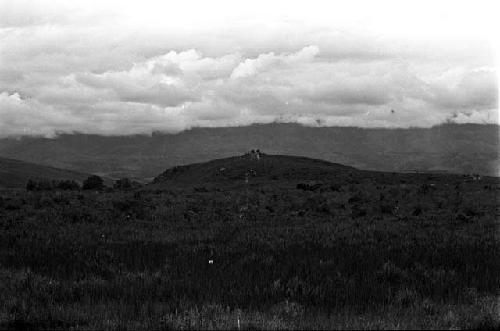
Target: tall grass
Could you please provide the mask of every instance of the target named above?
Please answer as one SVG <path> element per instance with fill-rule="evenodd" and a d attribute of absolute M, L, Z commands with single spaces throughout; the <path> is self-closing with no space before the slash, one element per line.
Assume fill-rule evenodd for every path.
<path fill-rule="evenodd" d="M 0 314 L 1 326 L 51 328 L 191 328 L 228 329 L 239 328 L 402 328 L 499 327 L 497 303 L 500 269 L 497 223 L 498 193 L 470 182 L 460 188 L 445 184 L 429 187 L 422 184 L 352 184 L 331 188 L 331 183 L 324 183 L 323 189 L 303 190 L 294 185 L 258 186 L 247 191 L 236 189 L 230 193 L 215 189 L 186 189 L 126 192 L 3 192 L 0 207 Z M 242 201 L 249 205 L 240 218 Z"/>

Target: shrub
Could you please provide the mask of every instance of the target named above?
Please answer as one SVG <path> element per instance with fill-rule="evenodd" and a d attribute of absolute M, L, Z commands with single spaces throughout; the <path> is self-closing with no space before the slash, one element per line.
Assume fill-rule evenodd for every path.
<path fill-rule="evenodd" d="M 113 186 L 114 189 L 124 190 L 131 189 L 132 187 L 132 183 L 130 179 L 128 178 L 123 178 L 116 180 Z"/>
<path fill-rule="evenodd" d="M 90 175 L 83 183 L 83 187 L 81 187 L 85 190 L 102 190 L 104 187 L 104 183 L 102 178 L 96 175 Z"/>
<path fill-rule="evenodd" d="M 481 216 L 485 215 L 483 214 L 485 213 L 478 208 L 471 205 L 468 205 L 463 208 L 463 210 L 464 214 L 469 217 Z"/>
<path fill-rule="evenodd" d="M 56 188 L 63 190 L 79 190 L 80 188 L 80 184 L 73 180 L 62 180 L 57 183 L 56 184 Z"/>
<path fill-rule="evenodd" d="M 361 195 L 362 194 L 356 194 L 352 196 L 348 199 L 348 203 L 350 204 L 363 202 L 364 199 L 363 198 Z"/>
<path fill-rule="evenodd" d="M 397 304 L 403 307 L 408 307 L 414 305 L 418 298 L 418 294 L 412 289 L 405 287 L 399 289 L 395 295 L 395 300 Z"/>
<path fill-rule="evenodd" d="M 31 191 L 51 190 L 54 188 L 54 183 L 47 179 L 43 179 L 36 181 L 38 180 L 29 179 L 26 185 L 26 190 Z"/>
<path fill-rule="evenodd" d="M 383 214 L 392 214 L 394 209 L 394 207 L 390 205 L 384 204 L 382 205 L 380 205 L 380 212 Z"/>
<path fill-rule="evenodd" d="M 341 186 L 337 184 L 333 184 L 331 185 L 330 186 L 330 190 L 336 192 L 341 192 Z"/>
<path fill-rule="evenodd" d="M 367 215 L 367 210 L 363 208 L 356 208 L 352 210 L 352 217 L 356 218 L 358 217 L 362 217 Z"/>
<path fill-rule="evenodd" d="M 45 179 L 43 179 L 39 181 L 37 185 L 39 191 L 40 190 L 52 190 L 54 187 L 53 183 L 49 180 Z"/>
<path fill-rule="evenodd" d="M 36 190 L 37 186 L 35 181 L 31 179 L 29 179 L 26 185 L 26 190 L 31 191 L 32 191 Z"/>
<path fill-rule="evenodd" d="M 322 186 L 320 183 L 315 183 L 311 184 L 305 183 L 298 183 L 296 187 L 301 190 L 308 191 L 315 191 Z"/>
<path fill-rule="evenodd" d="M 29 179 L 26 185 L 26 190 L 31 191 L 50 191 L 55 189 L 68 190 L 80 190 L 80 185 L 76 181 L 72 180 L 53 180 L 51 181 L 47 179 L 43 179 L 37 180 Z"/>
<path fill-rule="evenodd" d="M 412 214 L 413 216 L 417 216 L 421 215 L 423 211 L 421 206 L 416 206 L 413 211 Z"/>

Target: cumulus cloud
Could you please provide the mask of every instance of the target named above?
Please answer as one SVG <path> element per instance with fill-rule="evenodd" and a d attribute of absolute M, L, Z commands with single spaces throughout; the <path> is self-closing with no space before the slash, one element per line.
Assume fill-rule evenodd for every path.
<path fill-rule="evenodd" d="M 51 136 L 58 130 L 64 130 L 69 127 L 74 127 L 78 119 L 74 118 L 70 112 L 61 110 L 57 110 L 50 106 L 40 103 L 36 100 L 29 98 L 24 100 L 19 93 L 14 93 L 10 94 L 6 92 L 0 92 L 0 131 L 2 135 L 17 135 L 21 134 L 32 135 L 40 135 Z"/>
<path fill-rule="evenodd" d="M 497 76 L 495 71 L 479 68 L 465 73 L 454 86 L 450 87 L 442 86 L 435 86 L 434 92 L 430 101 L 441 107 L 453 110 L 462 111 L 478 111 L 492 109 L 498 106 Z"/>
<path fill-rule="evenodd" d="M 160 14 L 142 7 L 113 4 L 106 10 L 93 10 L 77 1 L 17 5 L 0 1 L 0 108 L 0 135 L 36 134 L 49 135 L 63 131 L 75 131 L 108 134 L 148 133 L 155 130 L 178 131 L 194 126 L 211 126 L 244 125 L 256 122 L 291 121 L 312 125 L 341 125 L 399 127 L 436 125 L 445 121 L 489 123 L 498 121 L 498 91 L 497 72 L 489 44 L 478 38 L 459 40 L 442 36 L 438 39 L 422 38 L 409 29 L 403 36 L 397 34 L 374 34 L 342 20 L 342 15 L 336 14 L 341 26 L 331 26 L 326 22 L 337 21 L 316 12 L 319 23 L 272 17 L 265 21 L 242 17 L 218 21 L 204 14 L 194 17 L 190 5 L 181 10 Z M 147 20 L 136 21 L 145 15 L 140 11 L 147 11 Z M 378 24 L 379 31 L 385 31 L 385 26 Z M 195 20 L 205 21 L 197 25 Z"/>
<path fill-rule="evenodd" d="M 271 69 L 277 70 L 281 69 L 285 66 L 298 65 L 312 61 L 319 52 L 319 48 L 316 46 L 308 46 L 297 52 L 289 55 L 276 55 L 272 52 L 260 55 L 254 59 L 247 59 L 238 65 L 233 71 L 231 75 L 233 79 L 253 76 L 261 72 Z"/>

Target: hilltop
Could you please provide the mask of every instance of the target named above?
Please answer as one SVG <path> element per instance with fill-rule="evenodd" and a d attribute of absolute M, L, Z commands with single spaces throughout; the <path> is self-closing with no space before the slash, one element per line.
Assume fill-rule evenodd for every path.
<path fill-rule="evenodd" d="M 296 156 L 280 155 L 272 155 L 261 153 L 259 159 L 255 159 L 251 154 L 248 153 L 243 155 L 220 159 L 213 160 L 208 162 L 198 163 L 170 168 L 154 179 L 153 183 L 158 184 L 169 182 L 185 183 L 189 184 L 208 183 L 219 183 L 239 181 L 243 182 L 246 176 L 250 178 L 252 182 L 257 181 L 280 180 L 321 180 L 345 175 L 359 171 L 355 168 L 322 160 Z"/>
<path fill-rule="evenodd" d="M 277 155 L 262 153 L 257 161 L 249 152 L 241 155 L 204 162 L 172 167 L 167 169 L 153 180 L 149 187 L 152 188 L 195 187 L 196 189 L 242 187 L 248 178 L 249 186 L 254 187 L 264 185 L 294 187 L 312 191 L 330 189 L 338 190 L 341 185 L 354 184 L 369 187 L 374 184 L 381 185 L 403 185 L 437 184 L 452 185 L 476 181 L 482 183 L 497 183 L 499 178 L 464 175 L 442 172 L 408 172 L 404 173 L 361 170 L 353 167 L 318 159 L 314 159 L 301 156 Z"/>
<path fill-rule="evenodd" d="M 47 166 L 40 165 L 6 158 L 0 158 L 0 188 L 24 188 L 28 179 L 68 180 L 82 181 L 90 175 L 88 174 Z"/>

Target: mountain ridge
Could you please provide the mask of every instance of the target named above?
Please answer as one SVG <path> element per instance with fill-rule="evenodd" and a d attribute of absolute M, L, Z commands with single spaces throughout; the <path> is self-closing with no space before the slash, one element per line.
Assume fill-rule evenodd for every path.
<path fill-rule="evenodd" d="M 445 124 L 429 128 L 386 128 L 332 127 L 310 127 L 292 123 L 271 123 L 237 127 L 195 128 L 173 134 L 155 132 L 151 135 L 105 136 L 82 134 L 61 134 L 53 138 L 28 137 L 0 139 L 0 156 L 56 167 L 99 174 L 113 178 L 130 177 L 148 181 L 165 169 L 170 167 L 200 162 L 242 154 L 250 149 L 257 148 L 268 154 L 299 155 L 352 166 L 359 169 L 383 171 L 429 171 L 440 170 L 457 173 L 475 173 L 498 176 L 498 164 L 499 126 L 495 124 Z"/>

